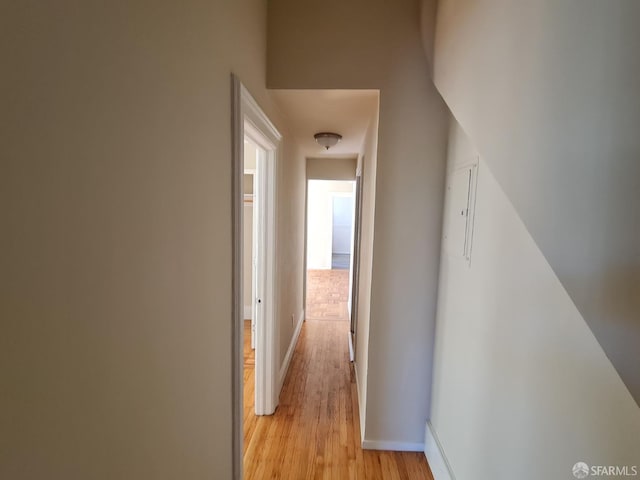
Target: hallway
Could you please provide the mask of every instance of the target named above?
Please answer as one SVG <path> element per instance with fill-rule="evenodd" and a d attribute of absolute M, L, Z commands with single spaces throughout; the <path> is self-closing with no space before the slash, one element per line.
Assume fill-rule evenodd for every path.
<path fill-rule="evenodd" d="M 320 298 L 326 299 L 315 304 L 314 319 L 309 316 L 302 329 L 283 388 L 278 409 L 274 416 L 256 417 L 253 413 L 253 365 L 245 363 L 244 422 L 244 478 L 248 480 L 274 478 L 297 480 L 322 478 L 331 479 L 433 479 L 423 453 L 364 451 L 360 446 L 360 432 L 356 386 L 353 365 L 349 362 L 347 339 L 349 323 L 346 314 L 346 295 L 337 295 L 333 270 L 309 276 L 309 304 Z M 340 274 L 349 282 L 343 270 Z"/>

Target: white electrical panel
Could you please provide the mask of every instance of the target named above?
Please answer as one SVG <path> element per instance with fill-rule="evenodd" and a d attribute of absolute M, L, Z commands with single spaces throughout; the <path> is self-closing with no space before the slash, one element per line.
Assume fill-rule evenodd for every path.
<path fill-rule="evenodd" d="M 470 165 L 455 170 L 450 176 L 447 188 L 447 214 L 445 228 L 445 249 L 448 255 L 470 261 L 473 221 L 473 212 L 475 204 L 475 187 L 477 175 L 477 165 Z"/>

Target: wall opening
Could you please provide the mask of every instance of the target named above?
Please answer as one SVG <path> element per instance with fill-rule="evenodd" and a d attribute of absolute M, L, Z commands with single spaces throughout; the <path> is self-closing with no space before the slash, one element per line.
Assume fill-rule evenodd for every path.
<path fill-rule="evenodd" d="M 307 290 L 305 311 L 307 320 L 349 320 L 349 299 L 351 295 L 351 277 L 353 265 L 355 181 L 309 180 L 307 194 Z"/>

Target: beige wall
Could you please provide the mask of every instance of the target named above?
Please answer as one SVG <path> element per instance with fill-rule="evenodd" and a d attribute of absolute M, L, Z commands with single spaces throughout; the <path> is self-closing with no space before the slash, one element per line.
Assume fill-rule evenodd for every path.
<path fill-rule="evenodd" d="M 276 242 L 277 248 L 277 265 L 279 297 L 278 295 L 277 317 L 279 332 L 277 336 L 279 342 L 280 362 L 283 362 L 290 345 L 297 324 L 303 321 L 304 235 L 305 205 L 305 163 L 304 158 L 297 144 L 286 141 L 284 151 L 284 161 L 277 166 L 278 203 L 277 220 L 278 226 Z"/>
<path fill-rule="evenodd" d="M 285 135 L 285 154 L 279 165 L 278 249 L 280 256 L 281 311 L 301 310 L 303 197 L 304 165 L 286 139 L 286 130 L 265 89 L 266 4 L 262 1 L 149 3 L 135 0 L 120 4 L 61 1 L 53 3 L 6 3 L 1 17 L 3 74 L 0 78 L 3 124 L 0 185 L 0 215 L 4 220 L 0 241 L 0 319 L 0 376 L 6 389 L 0 398 L 0 477 L 14 479 L 231 478 L 231 247 L 230 72 L 235 71 Z M 280 341 L 285 344 L 290 329 L 280 326 Z"/>
<path fill-rule="evenodd" d="M 243 181 L 243 193 L 246 195 L 252 195 L 253 193 L 253 174 L 244 174 Z"/>
<path fill-rule="evenodd" d="M 255 144 L 249 140 L 244 143 L 244 166 L 245 170 L 249 169 L 254 171 L 256 169 L 257 155 L 257 148 Z"/>
<path fill-rule="evenodd" d="M 352 158 L 306 158 L 306 169 L 307 179 L 330 180 L 355 180 L 356 173 L 357 157 L 355 156 Z"/>
<path fill-rule="evenodd" d="M 445 163 L 447 119 L 444 105 L 429 78 L 419 28 L 419 4 L 413 0 L 390 2 L 382 0 L 328 1 L 323 3 L 323 10 L 340 12 L 329 21 L 302 2 L 287 0 L 274 0 L 269 3 L 268 68 L 267 85 L 274 88 L 365 88 L 380 89 L 375 222 L 372 274 L 368 369 L 365 424 L 367 447 L 419 448 L 424 439 L 424 423 L 429 411 L 433 331 L 434 327 Z M 315 55 L 319 51 L 331 51 L 332 55 L 320 63 Z"/>
<path fill-rule="evenodd" d="M 439 5 L 435 53 L 435 81 L 450 109 L 478 148 L 543 253 L 634 397 L 640 399 L 640 217 L 628 207 L 640 203 L 640 137 L 637 132 L 640 121 L 640 83 L 631 80 L 640 76 L 637 47 L 640 43 L 640 2 L 629 0 L 603 2 L 596 0 L 535 1 L 522 4 L 498 0 L 442 0 Z"/>
<path fill-rule="evenodd" d="M 488 163 L 480 159 L 470 266 L 464 259 L 442 250 L 437 325 L 437 336 L 431 422 L 457 480 L 548 479 L 572 478 L 571 467 L 580 460 L 592 465 L 637 465 L 640 458 L 640 410 L 581 315 L 499 184 Z M 449 150 L 449 176 L 458 167 L 476 161 L 477 151 L 458 124 L 452 120 Z M 443 234 L 449 233 L 448 214 L 452 192 L 448 189 Z"/>
<path fill-rule="evenodd" d="M 479 152 L 481 157 L 471 268 L 462 268 L 443 255 L 440 279 L 436 353 L 431 421 L 457 479 L 568 478 L 576 461 L 599 465 L 637 465 L 640 457 L 639 360 L 640 238 L 639 217 L 627 208 L 639 202 L 640 144 L 637 133 L 640 117 L 638 82 L 638 56 L 640 3 L 632 1 L 547 1 L 519 3 L 495 0 L 441 0 L 439 6 L 435 44 L 435 82 L 457 121 L 452 126 L 449 161 L 451 166 Z"/>

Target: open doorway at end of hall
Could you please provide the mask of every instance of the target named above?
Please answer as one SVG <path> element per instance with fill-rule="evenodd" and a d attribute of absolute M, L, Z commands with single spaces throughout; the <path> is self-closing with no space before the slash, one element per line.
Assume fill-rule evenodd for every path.
<path fill-rule="evenodd" d="M 354 240 L 355 181 L 309 180 L 307 192 L 307 265 L 306 300 L 305 312 L 307 320 L 320 320 L 349 321 L 350 315 L 349 309 L 351 294 Z"/>

